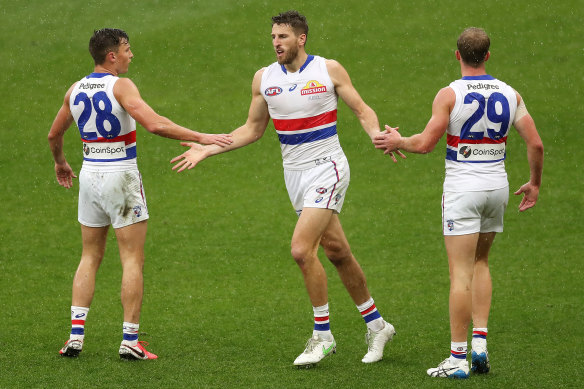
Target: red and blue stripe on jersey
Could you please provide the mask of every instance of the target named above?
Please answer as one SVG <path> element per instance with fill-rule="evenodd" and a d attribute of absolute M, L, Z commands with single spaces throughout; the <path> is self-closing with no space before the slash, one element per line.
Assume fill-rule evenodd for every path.
<path fill-rule="evenodd" d="M 460 143 L 467 144 L 495 144 L 506 143 L 507 139 L 507 136 L 495 140 L 488 137 L 484 137 L 481 139 L 466 139 L 462 142 L 460 142 L 460 137 L 455 135 L 447 134 L 447 145 L 446 160 L 459 161 L 457 158 L 457 153 L 458 147 Z M 464 161 L 462 162 L 477 163 L 483 163 L 487 162 L 490 163 L 498 161 Z M 498 160 L 506 159 L 504 157 Z"/>
<path fill-rule="evenodd" d="M 136 130 L 132 131 L 132 132 L 122 135 L 110 139 L 101 137 L 94 139 L 90 140 L 82 138 L 82 142 L 90 144 L 91 143 L 111 143 L 124 141 L 126 148 L 126 157 L 118 159 L 109 159 L 105 160 L 99 159 L 94 159 L 88 158 L 84 155 L 84 160 L 98 162 L 113 162 L 123 160 L 128 160 L 137 158 L 136 143 Z"/>
<path fill-rule="evenodd" d="M 337 134 L 337 109 L 311 117 L 292 119 L 272 119 L 281 144 L 295 145 L 312 142 L 328 138 Z"/>

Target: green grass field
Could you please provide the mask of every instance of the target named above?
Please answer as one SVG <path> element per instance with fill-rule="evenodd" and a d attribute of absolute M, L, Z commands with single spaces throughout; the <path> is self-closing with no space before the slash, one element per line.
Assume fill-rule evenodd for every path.
<path fill-rule="evenodd" d="M 279 3 L 262 0 L 169 1 L 147 0 L 78 2 L 33 0 L 0 1 L 1 92 L 0 197 L 0 388 L 104 387 L 345 388 L 410 388 L 432 387 L 544 388 L 583 387 L 582 358 L 583 213 L 582 172 L 584 141 L 578 136 L 583 120 L 582 34 L 583 0 L 552 2 L 377 0 L 328 2 L 320 0 Z M 183 151 L 178 143 L 138 130 L 139 160 L 150 212 L 141 336 L 160 359 L 137 364 L 120 361 L 117 354 L 122 328 L 122 312 L 119 296 L 121 270 L 113 232 L 98 276 L 96 294 L 87 322 L 85 348 L 79 359 L 63 359 L 57 353 L 68 336 L 71 283 L 82 248 L 77 220 L 77 184 L 69 191 L 57 186 L 46 135 L 68 87 L 94 68 L 86 47 L 93 29 L 113 26 L 128 31 L 135 57 L 128 73 L 152 108 L 178 123 L 202 132 L 228 132 L 246 121 L 253 73 L 275 60 L 270 41 L 270 16 L 291 8 L 306 14 L 310 28 L 307 52 L 341 61 L 364 100 L 377 112 L 381 122 L 399 126 L 404 135 L 420 131 L 429 119 L 431 102 L 438 89 L 460 76 L 454 53 L 457 35 L 468 25 L 484 27 L 492 41 L 488 72 L 514 86 L 523 96 L 543 138 L 546 156 L 543 185 L 537 207 L 519 215 L 519 197 L 510 199 L 504 233 L 498 236 L 490 257 L 494 291 L 488 339 L 493 373 L 463 382 L 430 379 L 424 372 L 448 355 L 448 267 L 440 230 L 440 204 L 445 140 L 428 156 L 413 155 L 395 165 L 374 148 L 346 105 L 339 103 L 339 137 L 351 164 L 351 185 L 341 217 L 354 253 L 364 269 L 376 306 L 398 331 L 382 363 L 363 365 L 365 324 L 328 262 L 331 326 L 338 344 L 338 353 L 310 371 L 291 367 L 312 330 L 312 312 L 300 273 L 289 252 L 289 241 L 296 219 L 284 187 L 278 142 L 271 123 L 263 139 L 246 148 L 207 160 L 191 172 L 176 175 L 168 161 Z M 513 192 L 529 178 L 524 145 L 515 133 L 508 142 L 507 170 Z M 65 139 L 68 161 L 78 173 L 82 160 L 78 130 L 72 126 Z"/>

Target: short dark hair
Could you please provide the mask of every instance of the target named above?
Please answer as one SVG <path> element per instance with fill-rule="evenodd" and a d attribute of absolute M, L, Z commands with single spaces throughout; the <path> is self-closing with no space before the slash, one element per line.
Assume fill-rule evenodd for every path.
<path fill-rule="evenodd" d="M 275 24 L 279 24 L 290 25 L 294 31 L 297 36 L 303 34 L 308 35 L 308 25 L 305 16 L 293 10 L 283 12 L 278 15 L 272 17 L 272 26 Z"/>
<path fill-rule="evenodd" d="M 487 34 L 483 29 L 475 27 L 469 27 L 464 30 L 458 38 L 457 45 L 458 50 L 464 63 L 472 67 L 478 67 L 483 63 L 490 47 L 490 40 Z"/>
<path fill-rule="evenodd" d="M 95 30 L 89 42 L 89 51 L 96 65 L 104 64 L 107 53 L 114 51 L 116 52 L 123 40 L 129 42 L 129 38 L 126 32 L 120 29 L 103 28 L 99 30 Z"/>

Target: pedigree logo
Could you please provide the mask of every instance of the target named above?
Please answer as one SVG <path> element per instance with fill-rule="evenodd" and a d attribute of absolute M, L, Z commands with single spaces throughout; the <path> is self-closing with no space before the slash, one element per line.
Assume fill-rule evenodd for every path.
<path fill-rule="evenodd" d="M 317 81 L 315 80 L 310 80 L 301 90 L 301 95 L 308 95 L 327 92 L 327 87 L 321 84 Z"/>

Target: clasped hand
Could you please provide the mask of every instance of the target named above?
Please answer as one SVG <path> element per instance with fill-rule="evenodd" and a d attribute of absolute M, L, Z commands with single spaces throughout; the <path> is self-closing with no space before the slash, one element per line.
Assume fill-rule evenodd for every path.
<path fill-rule="evenodd" d="M 384 154 L 389 154 L 395 164 L 397 161 L 394 152 L 398 155 L 403 159 L 406 159 L 406 157 L 399 149 L 399 144 L 402 136 L 398 133 L 399 127 L 392 128 L 388 125 L 385 125 L 386 130 L 380 133 L 374 137 L 373 142 L 375 148 L 384 150 Z"/>

